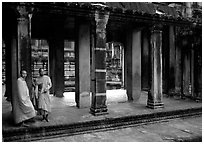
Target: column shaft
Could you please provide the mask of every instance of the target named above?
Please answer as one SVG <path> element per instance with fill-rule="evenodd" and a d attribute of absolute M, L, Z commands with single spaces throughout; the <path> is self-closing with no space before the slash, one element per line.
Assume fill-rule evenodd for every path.
<path fill-rule="evenodd" d="M 93 75 L 92 76 L 92 81 L 94 81 L 94 82 L 92 90 L 94 91 L 92 95 L 92 102 L 91 106 L 90 111 L 93 115 L 96 115 L 107 114 L 106 97 L 106 25 L 108 21 L 109 15 L 108 13 L 104 14 L 99 12 L 100 11 L 96 11 L 95 15 L 96 29 L 96 42 L 95 40 L 96 45 L 92 48 L 94 48 L 92 55 L 92 63 L 94 66 L 92 70 L 93 70 L 95 74 Z"/>
<path fill-rule="evenodd" d="M 11 82 L 12 84 L 12 75 L 11 77 L 12 73 L 12 69 L 11 66 L 12 62 L 11 51 L 12 47 L 11 44 L 12 40 L 11 42 L 11 37 L 8 38 L 8 36 L 5 40 L 6 50 L 5 48 L 6 52 L 6 86 L 5 97 L 7 97 L 7 100 L 10 101 L 11 101 L 12 97 L 12 90 L 11 92 L 12 87 Z"/>
<path fill-rule="evenodd" d="M 190 82 L 190 52 L 189 50 L 185 52 L 183 50 L 183 94 L 187 96 L 190 96 L 189 90 Z M 186 48 L 188 47 L 184 47 L 184 49 Z"/>
<path fill-rule="evenodd" d="M 78 97 L 77 106 L 80 108 L 90 107 L 90 83 L 91 79 L 90 74 L 90 25 L 87 23 L 81 23 L 83 22 L 79 23 L 78 32 L 78 41 L 76 53 L 76 77 L 78 77 L 77 80 L 76 85 L 77 83 L 76 92 L 76 97 Z"/>
<path fill-rule="evenodd" d="M 12 92 L 12 97 L 14 97 L 18 94 L 16 93 L 17 87 L 17 83 L 18 73 L 18 69 L 17 65 L 18 67 L 17 54 L 17 46 L 16 48 L 17 41 L 16 36 L 13 36 L 11 42 L 11 90 L 8 90 Z M 12 106 L 13 104 L 15 105 L 13 102 L 15 101 L 12 101 Z M 14 111 L 16 110 L 12 109 L 13 112 L 16 112 Z"/>
<path fill-rule="evenodd" d="M 63 30 L 64 24 L 63 18 L 56 18 L 56 16 L 53 22 L 51 28 L 52 28 L 52 32 L 49 43 L 49 60 L 50 74 L 52 82 L 53 86 L 52 84 L 53 89 L 52 90 L 55 96 L 59 97 L 63 97 L 64 89 L 64 34 Z"/>
<path fill-rule="evenodd" d="M 180 30 L 177 26 L 176 28 L 176 33 L 177 31 L 176 38 L 176 43 L 175 58 L 175 62 L 176 60 L 175 67 L 176 65 L 175 70 L 175 94 L 179 96 L 181 96 L 182 92 L 181 91 L 182 80 L 182 76 L 181 72 L 182 74 L 181 65 L 181 39 L 179 35 L 179 30 Z"/>
<path fill-rule="evenodd" d="M 141 31 L 140 29 L 137 29 L 133 30 L 133 35 L 132 39 L 133 37 L 132 43 L 133 41 L 132 48 L 131 56 L 132 58 L 132 71 L 131 75 L 132 79 L 131 78 L 132 84 L 132 96 L 134 101 L 138 101 L 140 97 L 141 93 Z"/>
<path fill-rule="evenodd" d="M 133 91 L 132 86 L 133 88 L 132 79 L 132 43 L 133 45 L 132 38 L 133 40 L 132 36 L 133 37 L 132 31 L 132 27 L 129 27 L 128 31 L 127 29 L 126 37 L 126 41 L 125 50 L 124 48 L 125 54 L 124 52 L 125 56 L 125 87 L 127 90 L 128 101 L 133 101 L 133 94 L 132 96 Z"/>
<path fill-rule="evenodd" d="M 176 60 L 175 60 L 176 58 L 175 53 L 176 55 L 175 48 L 175 39 L 174 26 L 170 26 L 169 29 L 169 52 L 170 50 L 169 57 L 169 75 L 168 73 L 169 77 L 169 95 L 173 95 L 175 92 L 175 75 L 176 67 L 175 69 L 176 65 Z"/>
<path fill-rule="evenodd" d="M 64 89 L 64 40 L 62 39 L 56 39 L 55 38 L 49 42 L 49 61 L 50 71 L 50 75 L 52 82 L 52 88 L 53 86 L 52 92 L 53 92 L 55 96 L 59 97 L 63 97 Z"/>
<path fill-rule="evenodd" d="M 150 77 L 149 79 L 151 69 L 150 68 L 150 60 L 149 45 L 149 33 L 146 29 L 143 31 L 142 42 L 143 45 L 142 50 L 142 74 L 141 72 L 142 78 L 142 90 L 148 91 L 150 88 L 150 83 L 149 85 Z"/>
<path fill-rule="evenodd" d="M 162 96 L 163 98 L 162 89 L 162 35 L 161 26 L 159 25 L 155 25 L 153 28 L 151 38 L 151 61 L 152 71 L 151 78 L 152 76 L 151 85 L 151 89 L 149 93 L 148 94 L 147 107 L 155 109 L 156 108 L 163 107 Z"/>
<path fill-rule="evenodd" d="M 194 91 L 195 86 L 195 82 L 194 81 L 195 77 L 194 70 L 195 72 L 194 66 L 195 62 L 194 53 L 194 49 L 192 49 L 191 52 L 191 90 L 190 88 L 191 92 L 190 92 L 193 98 L 194 97 L 195 99 L 195 92 L 194 94 L 195 89 Z"/>
<path fill-rule="evenodd" d="M 25 7 L 21 6 L 23 7 L 19 7 L 18 11 L 19 9 L 20 17 L 16 20 L 18 21 L 17 25 L 18 43 L 18 63 L 19 61 L 18 68 L 18 72 L 19 74 L 21 69 L 22 70 L 23 69 L 27 71 L 27 76 L 26 80 L 29 90 L 31 96 L 32 82 L 32 75 L 31 58 L 31 46 L 30 31 L 29 26 L 30 20 L 29 22 L 28 12 L 27 12 Z"/>

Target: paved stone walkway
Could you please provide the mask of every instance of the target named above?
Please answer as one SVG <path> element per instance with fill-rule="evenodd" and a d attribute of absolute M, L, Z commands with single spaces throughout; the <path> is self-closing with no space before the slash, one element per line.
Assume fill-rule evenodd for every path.
<path fill-rule="evenodd" d="M 36 117 L 36 122 L 32 124 L 31 123 L 31 127 L 37 127 L 48 126 L 64 124 L 69 124 L 73 123 L 91 121 L 96 120 L 100 120 L 108 118 L 116 118 L 126 116 L 138 115 L 155 113 L 160 112 L 165 112 L 175 110 L 194 108 L 198 108 L 202 107 L 202 103 L 200 102 L 196 102 L 192 100 L 188 99 L 182 100 L 181 99 L 175 100 L 174 98 L 170 98 L 166 97 L 163 98 L 164 108 L 158 109 L 153 110 L 146 107 L 147 99 L 147 95 L 143 92 L 139 100 L 140 101 L 135 102 L 115 103 L 111 103 L 107 104 L 109 114 L 107 115 L 98 116 L 94 116 L 88 112 L 90 112 L 90 107 L 79 109 L 77 107 L 69 105 L 69 101 L 67 101 L 65 97 L 61 98 L 56 97 L 52 96 L 51 99 L 52 106 L 52 111 L 49 117 L 49 122 L 42 121 L 41 122 L 40 117 Z M 5 130 L 17 129 L 21 129 L 21 127 L 15 126 L 12 121 L 11 108 L 11 104 L 5 100 L 5 97 L 2 97 L 2 129 Z"/>
<path fill-rule="evenodd" d="M 38 140 L 38 142 L 168 142 L 189 141 L 201 141 L 202 137 L 202 118 L 200 117 L 190 117 L 185 119 L 181 118 L 168 120 L 164 122 L 150 124 L 137 126 L 135 127 L 131 127 L 120 129 L 104 131 L 87 133 L 88 134 L 83 134 L 71 136 L 62 137 L 54 138 L 50 139 Z"/>

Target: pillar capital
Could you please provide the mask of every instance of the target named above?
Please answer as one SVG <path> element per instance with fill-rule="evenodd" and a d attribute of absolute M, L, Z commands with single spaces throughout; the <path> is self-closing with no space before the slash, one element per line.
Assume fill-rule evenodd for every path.
<path fill-rule="evenodd" d="M 30 7 L 29 8 L 25 6 L 19 5 L 21 6 L 17 6 L 16 9 L 18 13 L 18 18 L 17 19 L 18 23 L 29 23 L 30 18 L 31 19 L 34 12 L 34 8 Z"/>
<path fill-rule="evenodd" d="M 158 24 L 156 23 L 150 28 L 152 33 L 158 32 L 161 33 L 163 28 L 163 25 L 162 24 Z"/>
<path fill-rule="evenodd" d="M 106 26 L 108 22 L 109 16 L 109 12 L 104 13 L 97 11 L 95 13 L 96 29 L 96 33 L 101 33 L 101 35 L 99 35 L 99 37 L 104 38 L 105 38 L 105 37 L 106 29 L 105 31 L 106 27 Z"/>
<path fill-rule="evenodd" d="M 109 15 L 110 13 L 106 11 L 105 12 L 97 11 L 99 10 L 95 11 L 95 20 L 96 22 L 100 20 L 106 20 L 106 23 L 108 21 L 109 17 Z"/>
<path fill-rule="evenodd" d="M 19 18 L 23 19 L 22 18 L 28 19 L 28 15 L 29 13 L 26 7 L 27 6 L 23 6 L 19 5 L 21 6 L 17 6 L 17 8 L 16 8 L 19 14 Z"/>

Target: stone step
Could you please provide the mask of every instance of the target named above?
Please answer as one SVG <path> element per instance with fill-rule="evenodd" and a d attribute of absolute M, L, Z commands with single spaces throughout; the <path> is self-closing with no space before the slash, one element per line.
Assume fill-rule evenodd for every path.
<path fill-rule="evenodd" d="M 3 141 L 34 141 L 42 139 L 58 137 L 65 136 L 69 136 L 78 134 L 82 134 L 91 132 L 98 131 L 114 129 L 133 126 L 146 124 L 149 123 L 153 123 L 163 121 L 170 119 L 177 118 L 193 116 L 198 116 L 202 115 L 202 107 L 198 108 L 194 108 L 178 110 L 162 112 L 158 112 L 149 114 L 137 115 L 120 117 L 116 118 L 107 118 L 102 120 L 98 120 L 68 124 L 58 125 L 52 126 L 36 127 L 32 127 L 16 129 L 3 130 Z"/>

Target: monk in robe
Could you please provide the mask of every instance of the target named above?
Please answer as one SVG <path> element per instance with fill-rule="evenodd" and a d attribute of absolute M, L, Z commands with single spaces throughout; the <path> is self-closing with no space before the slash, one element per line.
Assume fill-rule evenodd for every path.
<path fill-rule="evenodd" d="M 16 96 L 12 98 L 13 103 L 12 104 L 13 108 L 13 112 L 14 120 L 15 124 L 21 124 L 19 125 L 24 126 L 26 127 L 30 125 L 25 124 L 26 121 L 31 119 L 35 117 L 36 116 L 36 112 L 34 108 L 30 99 L 29 92 L 26 81 L 25 82 L 26 75 L 27 77 L 27 72 L 24 70 L 22 70 L 20 74 L 21 76 L 21 77 L 17 79 L 17 94 Z"/>
<path fill-rule="evenodd" d="M 39 97 L 38 102 L 39 100 L 38 107 L 39 111 L 40 109 L 40 113 L 42 116 L 42 120 L 46 120 L 48 123 L 49 119 L 48 121 L 48 115 L 51 111 L 51 103 L 49 90 L 52 86 L 51 80 L 49 76 L 45 75 L 44 74 L 44 70 L 40 68 L 39 71 L 40 76 L 36 79 L 36 87 L 38 91 L 38 99 Z"/>

